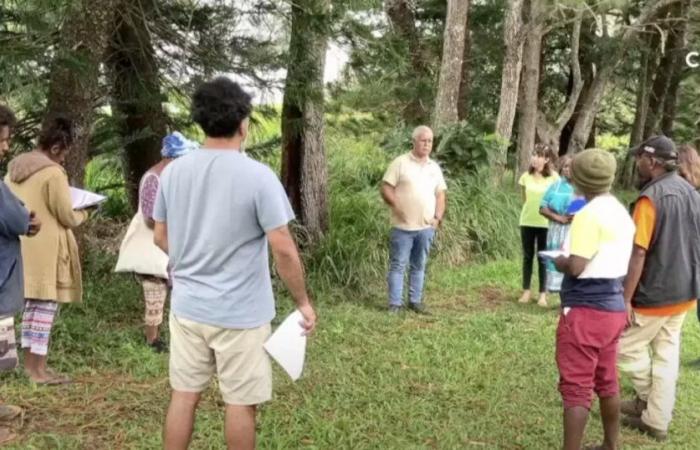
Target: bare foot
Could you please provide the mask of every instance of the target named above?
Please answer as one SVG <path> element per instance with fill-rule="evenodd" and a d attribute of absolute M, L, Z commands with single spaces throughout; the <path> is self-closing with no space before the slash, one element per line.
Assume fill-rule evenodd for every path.
<path fill-rule="evenodd" d="M 518 303 L 525 304 L 529 303 L 531 299 L 531 293 L 529 290 L 525 290 L 521 296 L 518 301 Z"/>
<path fill-rule="evenodd" d="M 549 306 L 548 305 L 546 295 L 545 293 L 541 293 L 537 302 L 538 306 L 545 308 Z"/>
<path fill-rule="evenodd" d="M 0 445 L 2 445 L 15 439 L 16 438 L 16 434 L 12 432 L 9 428 L 5 427 L 0 427 Z"/>

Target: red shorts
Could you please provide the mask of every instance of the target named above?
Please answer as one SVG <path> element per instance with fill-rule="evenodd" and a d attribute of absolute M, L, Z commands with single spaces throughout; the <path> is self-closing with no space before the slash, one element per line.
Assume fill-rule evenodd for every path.
<path fill-rule="evenodd" d="M 556 360 L 560 375 L 559 390 L 562 396 L 565 409 L 578 406 L 590 409 L 594 391 L 600 398 L 608 398 L 619 394 L 619 383 L 616 363 L 619 338 L 625 327 L 626 321 L 626 313 L 605 311 L 582 307 L 572 307 L 566 315 L 562 312 L 556 334 Z"/>

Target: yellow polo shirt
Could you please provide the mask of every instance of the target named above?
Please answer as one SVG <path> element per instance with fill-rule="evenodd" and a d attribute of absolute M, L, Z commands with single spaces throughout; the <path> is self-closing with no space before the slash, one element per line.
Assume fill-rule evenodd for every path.
<path fill-rule="evenodd" d="M 405 219 L 404 221 L 392 211 L 392 226 L 403 230 L 410 231 L 420 230 L 429 227 L 435 215 L 436 209 L 436 197 L 438 193 L 447 189 L 441 168 L 432 158 L 424 162 L 420 161 L 410 152 L 396 158 L 389 166 L 383 178 L 384 182 L 394 187 L 397 201 L 397 209 L 403 212 Z"/>

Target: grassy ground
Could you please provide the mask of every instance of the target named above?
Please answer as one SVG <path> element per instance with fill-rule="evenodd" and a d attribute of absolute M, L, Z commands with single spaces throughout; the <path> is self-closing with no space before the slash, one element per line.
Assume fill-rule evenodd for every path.
<path fill-rule="evenodd" d="M 426 296 L 434 314 L 428 318 L 409 314 L 393 317 L 383 312 L 383 287 L 379 286 L 373 301 L 357 302 L 340 293 L 317 296 L 321 323 L 309 346 L 305 375 L 293 384 L 275 367 L 275 400 L 261 408 L 259 419 L 259 449 L 409 449 L 428 448 L 455 449 L 557 449 L 560 444 L 560 401 L 556 388 L 557 374 L 552 356 L 557 310 L 517 305 L 518 266 L 510 262 L 495 262 L 450 270 L 431 269 Z M 153 354 L 142 345 L 139 323 L 142 309 L 136 285 L 129 278 L 108 274 L 110 260 L 92 262 L 85 304 L 64 308 L 56 330 L 51 359 L 58 368 L 75 376 L 76 384 L 53 388 L 32 386 L 18 373 L 1 376 L 1 399 L 27 409 L 20 437 L 9 449 L 156 449 L 161 447 L 161 425 L 168 398 L 167 357 Z M 668 449 L 698 449 L 700 414 L 700 372 L 688 364 L 700 355 L 700 329 L 693 313 L 686 321 L 677 407 Z M 193 449 L 223 449 L 221 404 L 213 387 L 203 402 L 197 420 Z M 624 448 L 662 448 L 645 438 L 626 430 L 622 436 Z M 589 424 L 586 441 L 593 443 L 602 435 L 597 412 Z M 292 310 L 289 300 L 279 299 L 280 317 Z"/>

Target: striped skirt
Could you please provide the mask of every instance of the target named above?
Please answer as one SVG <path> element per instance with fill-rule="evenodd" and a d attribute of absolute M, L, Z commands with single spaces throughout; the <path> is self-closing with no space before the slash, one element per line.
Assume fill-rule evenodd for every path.
<path fill-rule="evenodd" d="M 58 302 L 27 299 L 25 305 L 22 322 L 21 347 L 27 349 L 33 354 L 45 356 L 48 352 L 48 348 L 51 330 L 59 308 Z"/>
<path fill-rule="evenodd" d="M 554 221 L 550 221 L 547 237 L 547 250 L 560 250 L 563 246 L 570 228 L 570 224 L 562 224 Z M 561 290 L 561 286 L 563 279 L 563 274 L 556 269 L 553 261 L 550 258 L 546 263 L 546 288 L 547 292 L 558 292 Z"/>

